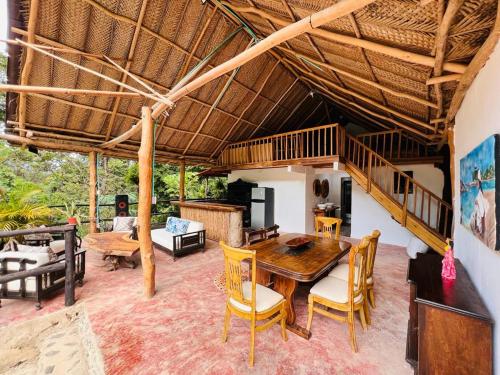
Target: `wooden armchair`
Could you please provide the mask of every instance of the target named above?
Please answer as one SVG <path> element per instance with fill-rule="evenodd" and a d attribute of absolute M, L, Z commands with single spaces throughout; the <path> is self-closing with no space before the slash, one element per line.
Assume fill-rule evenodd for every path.
<path fill-rule="evenodd" d="M 286 326 L 286 301 L 284 297 L 273 290 L 256 283 L 256 251 L 233 248 L 221 241 L 220 245 L 223 250 L 224 254 L 226 285 L 226 307 L 223 336 L 222 335 L 223 343 L 227 341 L 231 315 L 232 314 L 251 322 L 251 335 L 249 362 L 251 368 L 253 366 L 254 360 L 255 332 L 264 330 L 279 322 L 281 325 L 281 333 L 284 341 L 287 341 Z M 250 260 L 251 266 L 252 281 L 242 281 L 242 271 L 241 262 L 245 260 Z M 257 326 L 257 322 L 265 319 L 265 323 Z"/>
<path fill-rule="evenodd" d="M 349 272 L 348 281 L 329 276 L 322 279 L 311 288 L 308 300 L 308 313 L 307 330 L 311 329 L 312 322 L 314 311 L 328 317 L 342 322 L 346 322 L 349 326 L 351 345 L 354 352 L 358 351 L 356 341 L 354 316 L 355 312 L 359 312 L 360 317 L 363 328 L 367 329 L 365 310 L 366 312 L 366 300 L 364 290 L 366 282 L 367 259 L 367 255 L 369 244 L 369 237 L 365 237 L 358 246 L 354 246 L 349 253 Z M 315 307 L 316 303 L 331 309 L 347 313 L 347 316 L 343 315 L 338 315 L 319 307 Z"/>
<path fill-rule="evenodd" d="M 342 220 L 338 218 L 327 217 L 321 216 L 315 216 L 315 226 L 316 236 L 319 237 L 320 228 L 324 238 L 334 238 L 339 241 L 340 235 Z M 333 233 L 335 229 L 335 234 Z"/>

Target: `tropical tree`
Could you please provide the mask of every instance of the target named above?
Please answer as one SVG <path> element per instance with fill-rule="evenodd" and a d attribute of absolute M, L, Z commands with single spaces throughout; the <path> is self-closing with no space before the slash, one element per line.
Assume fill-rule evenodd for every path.
<path fill-rule="evenodd" d="M 45 205 L 37 201 L 37 197 L 42 193 L 41 189 L 32 184 L 26 184 L 17 180 L 12 189 L 8 191 L 0 188 L 0 230 L 9 230 L 24 229 L 39 226 L 43 224 L 48 224 L 52 211 Z"/>

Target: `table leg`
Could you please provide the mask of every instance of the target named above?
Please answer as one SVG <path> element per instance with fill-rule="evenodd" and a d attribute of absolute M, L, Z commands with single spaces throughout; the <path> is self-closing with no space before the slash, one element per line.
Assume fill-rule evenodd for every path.
<path fill-rule="evenodd" d="M 300 336 L 308 340 L 310 337 L 310 332 L 304 328 L 299 326 L 295 323 L 296 319 L 296 316 L 294 304 L 294 299 L 295 293 L 298 285 L 298 281 L 278 275 L 274 274 L 274 290 L 279 293 L 283 295 L 286 299 L 287 303 L 287 329 Z"/>

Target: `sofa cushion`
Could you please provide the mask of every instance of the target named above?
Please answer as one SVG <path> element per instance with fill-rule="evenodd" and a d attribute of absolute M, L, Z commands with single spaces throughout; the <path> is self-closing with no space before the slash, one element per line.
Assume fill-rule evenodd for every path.
<path fill-rule="evenodd" d="M 166 224 L 165 230 L 170 233 L 174 234 L 175 235 L 188 233 L 187 232 L 190 222 L 187 220 L 181 219 L 176 217 L 168 217 Z"/>
<path fill-rule="evenodd" d="M 137 218 L 128 216 L 129 217 L 122 217 L 118 216 L 113 218 L 113 232 L 130 232 L 134 229 L 132 228 L 137 225 Z"/>
<path fill-rule="evenodd" d="M 189 220 L 189 225 L 187 229 L 187 233 L 199 232 L 200 231 L 204 230 L 204 224 L 200 222 L 194 221 Z"/>
<path fill-rule="evenodd" d="M 5 252 L 0 252 L 0 260 L 8 258 L 29 259 L 37 262 L 34 264 L 26 264 L 26 270 L 30 270 L 36 268 L 45 264 L 50 261 L 49 255 L 47 252 L 43 253 L 30 252 L 30 253 L 9 251 Z M 31 292 L 36 292 L 36 277 L 27 277 L 26 280 L 26 291 Z M 19 261 L 8 261 L 6 265 L 7 271 L 20 271 L 20 265 Z M 7 291 L 20 291 L 20 280 L 15 280 L 7 283 Z M 4 287 L 0 284 L 0 291 Z"/>
<path fill-rule="evenodd" d="M 151 235 L 153 243 L 157 244 L 170 250 L 173 250 L 173 234 L 169 232 L 162 228 L 158 229 L 155 229 L 151 231 Z"/>

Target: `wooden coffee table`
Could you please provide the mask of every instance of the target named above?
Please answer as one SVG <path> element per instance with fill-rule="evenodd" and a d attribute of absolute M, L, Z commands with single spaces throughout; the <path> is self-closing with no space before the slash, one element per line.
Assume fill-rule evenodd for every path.
<path fill-rule="evenodd" d="M 101 233 L 95 233 L 87 235 L 84 239 L 85 243 L 85 248 L 102 254 L 108 266 L 108 271 L 113 271 L 119 268 L 120 266 L 128 268 L 134 268 L 137 266 L 135 262 L 131 257 L 139 251 L 139 242 L 130 238 L 130 233 L 118 232 L 105 232 Z"/>

